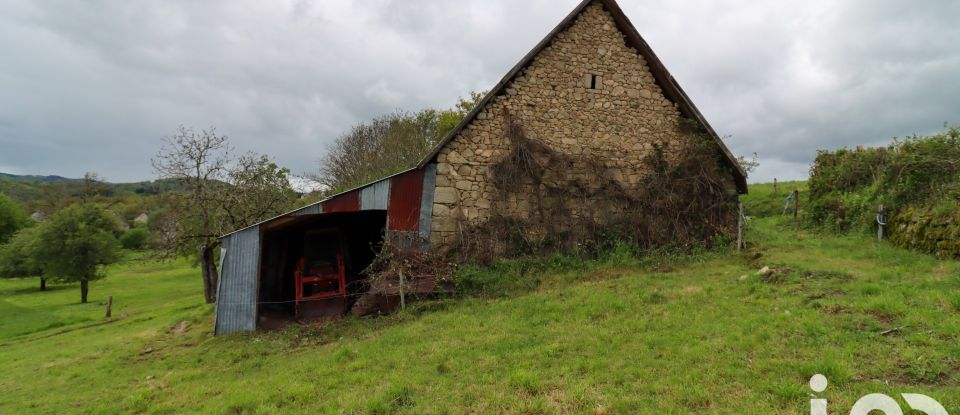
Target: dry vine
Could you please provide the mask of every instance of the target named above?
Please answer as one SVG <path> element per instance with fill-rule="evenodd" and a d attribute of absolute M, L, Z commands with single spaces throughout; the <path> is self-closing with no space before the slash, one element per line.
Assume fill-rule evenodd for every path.
<path fill-rule="evenodd" d="M 446 256 L 439 255 L 433 252 L 405 249 L 388 240 L 383 245 L 380 252 L 374 260 L 363 272 L 367 277 L 368 288 L 363 290 L 364 294 L 352 308 L 354 315 L 366 315 L 390 311 L 397 306 L 396 299 L 402 292 L 408 298 L 413 299 L 451 290 L 455 266 L 448 261 Z"/>
<path fill-rule="evenodd" d="M 725 178 L 732 176 L 728 167 L 723 165 L 719 152 L 701 130 L 685 125 L 691 139 L 676 163 L 669 163 L 661 145 L 656 144 L 644 163 L 650 168 L 638 185 L 632 187 L 615 178 L 614 170 L 601 159 L 587 156 L 573 157 L 557 152 L 544 143 L 527 136 L 518 120 L 504 112 L 507 123 L 505 134 L 511 146 L 506 155 L 489 170 L 498 194 L 492 206 L 493 213 L 487 221 L 464 230 L 457 251 L 462 259 L 487 262 L 501 256 L 561 252 L 594 255 L 616 242 L 630 242 L 643 249 L 670 245 L 681 247 L 712 244 L 718 236 L 729 235 L 735 223 L 735 196 L 728 193 Z M 520 213 L 519 200 L 527 200 L 527 213 Z M 589 172 L 586 177 L 569 172 Z"/>
<path fill-rule="evenodd" d="M 596 256 L 616 243 L 628 242 L 642 249 L 670 246 L 683 248 L 713 244 L 718 236 L 730 235 L 736 222 L 736 197 L 727 190 L 731 171 L 723 162 L 718 150 L 703 131 L 687 126 L 690 141 L 676 162 L 669 163 L 661 144 L 655 145 L 644 163 L 650 169 L 636 187 L 629 187 L 616 178 L 613 169 L 601 159 L 590 157 L 573 157 L 557 152 L 541 141 L 528 137 L 518 120 L 505 113 L 507 124 L 505 132 L 511 147 L 502 159 L 490 166 L 489 172 L 498 194 L 491 202 L 492 215 L 482 223 L 465 227 L 456 246 L 450 252 L 461 261 L 487 263 L 501 257 L 558 252 Z M 411 294 L 435 293 L 438 287 L 449 287 L 454 271 L 450 256 L 406 249 L 387 243 L 373 264 L 365 271 L 371 278 L 370 296 L 354 307 L 355 313 L 369 314 L 397 304 L 378 305 L 373 298 L 397 297 L 401 272 Z"/>

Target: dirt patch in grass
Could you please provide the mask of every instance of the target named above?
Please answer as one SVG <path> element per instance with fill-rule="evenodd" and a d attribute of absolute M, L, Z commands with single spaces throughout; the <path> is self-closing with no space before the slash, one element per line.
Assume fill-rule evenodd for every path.
<path fill-rule="evenodd" d="M 681 294 L 689 295 L 693 295 L 703 293 L 704 291 L 703 287 L 697 286 L 687 286 L 680 290 Z"/>
<path fill-rule="evenodd" d="M 185 333 L 188 329 L 190 325 L 188 321 L 185 320 L 178 323 L 171 328 L 171 334 L 178 335 Z"/>
<path fill-rule="evenodd" d="M 586 275 L 586 280 L 591 281 L 600 281 L 615 280 L 623 278 L 629 275 L 626 270 L 618 268 L 601 268 L 597 270 L 590 273 Z"/>

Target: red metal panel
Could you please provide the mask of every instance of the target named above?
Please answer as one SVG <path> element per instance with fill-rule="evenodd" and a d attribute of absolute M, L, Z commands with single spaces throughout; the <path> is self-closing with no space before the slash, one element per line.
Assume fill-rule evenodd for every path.
<path fill-rule="evenodd" d="M 360 205 L 359 190 L 355 190 L 341 195 L 322 203 L 322 213 L 353 212 L 359 211 Z"/>
<path fill-rule="evenodd" d="M 388 231 L 418 231 L 421 201 L 423 188 L 424 169 L 418 169 L 392 178 L 388 210 Z"/>

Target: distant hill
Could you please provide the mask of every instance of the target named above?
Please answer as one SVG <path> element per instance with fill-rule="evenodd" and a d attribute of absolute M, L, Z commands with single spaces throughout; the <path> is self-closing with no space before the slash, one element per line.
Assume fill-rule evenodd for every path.
<path fill-rule="evenodd" d="M 52 175 L 17 175 L 5 173 L 0 173 L 0 191 L 19 203 L 24 204 L 29 204 L 53 195 L 62 195 L 73 196 L 79 194 L 84 179 L 75 179 Z M 108 188 L 108 196 L 141 195 L 158 195 L 164 193 L 184 190 L 182 186 L 174 180 L 157 180 L 126 183 L 105 183 Z"/>
<path fill-rule="evenodd" d="M 36 175 L 19 175 L 4 173 L 0 173 L 0 178 L 7 179 L 18 182 L 42 182 L 46 183 L 59 182 L 77 182 L 83 179 L 74 179 L 66 178 L 61 176 L 53 175 L 42 176 Z"/>

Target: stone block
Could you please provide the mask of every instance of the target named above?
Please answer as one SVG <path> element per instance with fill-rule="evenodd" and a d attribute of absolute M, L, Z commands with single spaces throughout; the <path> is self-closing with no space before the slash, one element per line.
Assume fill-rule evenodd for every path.
<path fill-rule="evenodd" d="M 459 201 L 459 197 L 458 193 L 456 189 L 452 187 L 437 187 L 435 191 L 434 198 L 435 203 L 448 204 L 454 204 Z"/>

